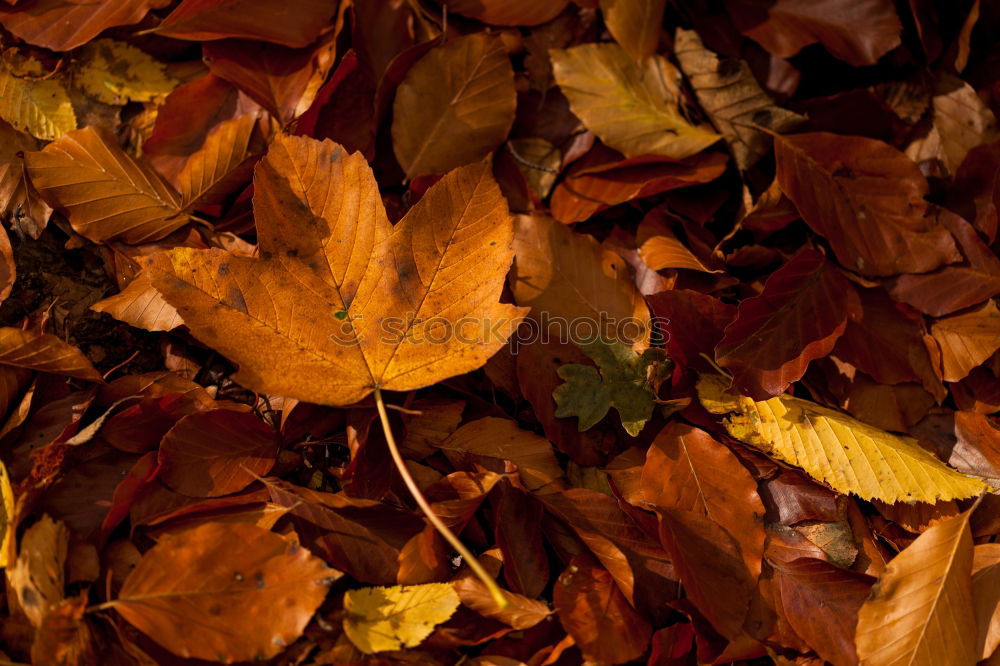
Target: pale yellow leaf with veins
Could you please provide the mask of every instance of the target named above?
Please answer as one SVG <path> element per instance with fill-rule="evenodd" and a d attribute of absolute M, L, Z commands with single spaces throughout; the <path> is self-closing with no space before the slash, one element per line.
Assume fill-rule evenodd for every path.
<path fill-rule="evenodd" d="M 983 481 L 965 476 L 946 465 L 918 445 L 914 439 L 889 433 L 812 402 L 784 395 L 759 402 L 727 391 L 729 380 L 720 376 L 705 375 L 698 380 L 697 391 L 702 404 L 710 413 L 727 415 L 724 424 L 730 435 L 792 465 L 800 467 L 811 476 L 840 492 L 854 494 L 864 499 L 877 499 L 887 502 L 928 502 L 973 497 L 989 489 Z"/>
<path fill-rule="evenodd" d="M 550 50 L 554 76 L 575 115 L 606 144 L 630 157 L 645 154 L 659 155 L 678 160 L 700 152 L 720 139 L 714 132 L 691 124 L 682 116 L 679 107 L 679 72 L 662 56 L 652 55 L 641 68 L 615 43 L 589 43 L 563 50 L 555 49 Z"/>
<path fill-rule="evenodd" d="M 343 627 L 348 637 L 357 648 L 368 654 L 417 646 L 432 632 L 435 626 L 450 619 L 460 603 L 460 598 L 452 585 L 445 583 L 431 583 L 422 585 L 364 588 L 346 592 L 344 596 L 344 614 Z"/>
<path fill-rule="evenodd" d="M 75 129 L 77 122 L 70 99 L 59 80 L 54 78 L 39 79 L 17 75 L 4 66 L 0 66 L 0 117 L 19 130 L 26 132 L 39 139 L 51 140 Z M 28 58 L 27 65 L 38 65 L 37 61 Z M 40 72 L 40 66 L 34 69 Z"/>

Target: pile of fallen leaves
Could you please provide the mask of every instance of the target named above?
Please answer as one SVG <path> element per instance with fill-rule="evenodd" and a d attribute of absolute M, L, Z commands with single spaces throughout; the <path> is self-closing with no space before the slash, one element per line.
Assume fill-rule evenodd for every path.
<path fill-rule="evenodd" d="M 223 663 L 517 666 L 636 663 L 663 666 L 715 663 L 960 666 L 1000 662 L 1000 430 L 1000 258 L 1000 7 L 980 0 L 774 0 L 293 0 L 6 0 L 0 3 L 0 407 L 0 663 L 78 666 Z"/>

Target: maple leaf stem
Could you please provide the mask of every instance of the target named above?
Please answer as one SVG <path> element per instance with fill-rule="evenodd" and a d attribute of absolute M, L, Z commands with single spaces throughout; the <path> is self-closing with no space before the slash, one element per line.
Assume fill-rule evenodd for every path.
<path fill-rule="evenodd" d="M 446 539 L 463 558 L 478 578 L 485 584 L 494 600 L 501 609 L 507 606 L 508 602 L 497 583 L 482 566 L 476 558 L 461 541 L 435 513 L 414 480 L 406 466 L 393 436 L 386 408 L 379 389 L 375 388 L 374 397 L 389 450 L 394 463 L 409 491 L 419 507 L 433 527 Z"/>

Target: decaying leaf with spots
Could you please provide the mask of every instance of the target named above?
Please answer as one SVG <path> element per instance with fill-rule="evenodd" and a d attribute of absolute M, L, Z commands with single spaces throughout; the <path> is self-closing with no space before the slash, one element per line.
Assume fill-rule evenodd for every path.
<path fill-rule="evenodd" d="M 166 535 L 144 555 L 126 579 L 116 599 L 108 604 L 129 622 L 165 648 L 180 657 L 229 662 L 272 658 L 297 639 L 326 595 L 331 583 L 341 576 L 298 543 L 250 523 L 207 522 L 188 531 Z M 239 631 L 240 640 L 233 640 L 233 631 Z"/>

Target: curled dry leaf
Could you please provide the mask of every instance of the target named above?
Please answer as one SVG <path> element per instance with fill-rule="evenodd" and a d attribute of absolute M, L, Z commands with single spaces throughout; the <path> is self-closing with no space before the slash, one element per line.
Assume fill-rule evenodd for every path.
<path fill-rule="evenodd" d="M 938 319 L 931 325 L 930 332 L 941 351 L 941 376 L 945 381 L 956 382 L 965 378 L 971 370 L 991 356 L 1000 346 L 1000 310 L 993 301 L 987 301 L 982 307 L 968 312 Z"/>
<path fill-rule="evenodd" d="M 743 170 L 752 166 L 771 148 L 771 138 L 765 131 L 769 130 L 784 134 L 805 122 L 804 117 L 780 107 L 761 89 L 746 62 L 721 58 L 705 47 L 696 31 L 677 29 L 674 50 L 682 71 L 686 74 L 700 102 L 716 127 L 730 145 L 737 165 Z"/>
<path fill-rule="evenodd" d="M 18 606 L 36 629 L 41 626 L 47 614 L 64 599 L 64 589 L 66 581 L 65 571 L 70 532 L 64 523 L 52 519 L 45 515 L 25 532 L 21 540 L 17 561 L 7 571 L 9 587 L 16 597 Z"/>
<path fill-rule="evenodd" d="M 760 402 L 727 391 L 728 380 L 716 375 L 702 375 L 697 384 L 699 400 L 709 413 L 727 415 L 724 424 L 729 434 L 781 460 L 800 467 L 810 475 L 840 492 L 854 494 L 866 499 L 875 498 L 889 503 L 921 501 L 931 503 L 941 500 L 975 497 L 986 489 L 985 483 L 956 472 L 919 446 L 914 439 L 885 432 L 836 411 L 799 398 L 780 396 Z"/>
<path fill-rule="evenodd" d="M 410 69 L 400 84 L 395 97 L 392 130 L 393 147 L 398 161 L 409 177 L 441 173 L 482 159 L 502 143 L 513 123 L 516 103 L 513 71 L 501 40 L 481 33 L 456 38 L 432 49 Z"/>
<path fill-rule="evenodd" d="M 79 349 L 68 344 L 51 334 L 37 333 L 15 328 L 5 327 L 0 329 L 0 364 L 41 372 L 58 374 L 96 382 L 103 382 L 102 376 Z"/>
<path fill-rule="evenodd" d="M 335 6 L 323 0 L 301 0 L 295 4 L 295 11 L 289 11 L 288 7 L 265 0 L 184 0 L 154 29 L 157 34 L 185 40 L 212 40 L 226 38 L 240 38 L 272 42 L 291 47 L 304 47 L 311 43 L 320 33 L 327 20 L 331 18 L 336 10 Z"/>
<path fill-rule="evenodd" d="M 151 168 L 128 155 L 119 147 L 117 141 L 105 131 L 89 127 L 65 135 L 38 152 L 29 153 L 25 156 L 29 177 L 41 195 L 54 207 L 64 211 L 75 231 L 94 242 L 118 239 L 128 243 L 141 243 L 163 238 L 188 222 L 188 216 L 181 211 L 179 196 L 167 182 Z"/>
<path fill-rule="evenodd" d="M 555 79 L 574 112 L 602 141 L 629 157 L 652 154 L 680 160 L 700 152 L 722 138 L 711 131 L 691 124 L 681 114 L 677 70 L 662 56 L 652 56 L 640 67 L 616 44 L 590 43 L 564 50 L 554 49 L 550 51 Z"/>
<path fill-rule="evenodd" d="M 657 50 L 666 4 L 666 0 L 600 0 L 599 4 L 605 24 L 617 43 L 635 60 L 640 64 Z"/>
<path fill-rule="evenodd" d="M 109 603 L 122 617 L 166 649 L 181 657 L 229 662 L 271 658 L 297 639 L 326 595 L 330 584 L 341 575 L 294 541 L 249 523 L 207 523 L 177 534 L 167 534 L 144 555 L 126 579 L 116 599 Z M 239 627 L 240 640 L 232 640 L 233 627 Z"/>
<path fill-rule="evenodd" d="M 98 312 L 104 312 L 115 318 L 132 326 L 150 331 L 169 331 L 185 324 L 174 307 L 169 304 L 153 286 L 148 273 L 142 272 L 118 293 L 96 303 L 90 308 Z"/>
<path fill-rule="evenodd" d="M 969 522 L 969 511 L 958 516 L 944 520 L 930 527 L 891 561 L 873 588 L 872 593 L 859 610 L 856 640 L 857 654 L 862 663 L 877 666 L 902 663 L 919 664 L 949 663 L 958 666 L 971 666 L 979 660 L 971 584 L 973 545 Z"/>
<path fill-rule="evenodd" d="M 433 631 L 435 626 L 450 619 L 461 602 L 452 584 L 440 583 L 430 583 L 421 585 L 366 588 L 349 591 L 344 595 L 344 631 L 357 648 L 367 654 L 412 647 L 420 644 Z"/>
<path fill-rule="evenodd" d="M 23 7 L 8 6 L 0 8 L 0 21 L 7 30 L 26 42 L 55 51 L 68 51 L 85 44 L 109 27 L 134 24 L 140 22 L 150 9 L 159 9 L 168 5 L 170 0 L 118 0 L 114 2 L 89 2 L 81 3 L 70 0 L 40 0 L 31 4 L 31 11 L 23 11 Z"/>

